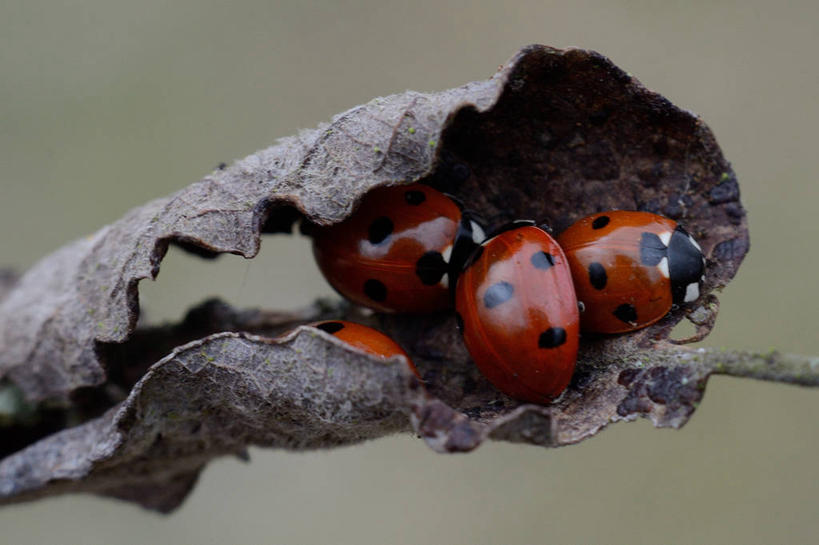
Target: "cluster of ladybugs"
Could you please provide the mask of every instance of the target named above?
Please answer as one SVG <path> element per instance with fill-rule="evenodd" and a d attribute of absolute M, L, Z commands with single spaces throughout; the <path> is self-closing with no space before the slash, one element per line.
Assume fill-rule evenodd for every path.
<path fill-rule="evenodd" d="M 344 222 L 314 231 L 314 254 L 320 269 L 332 286 L 351 301 L 384 312 L 423 313 L 451 309 L 453 296 L 457 321 L 470 355 L 482 373 L 502 392 L 528 402 L 549 403 L 567 387 L 574 369 L 581 332 L 622 333 L 647 326 L 662 318 L 674 305 L 697 300 L 706 262 L 698 244 L 684 229 L 668 218 L 645 212 L 611 211 L 584 217 L 555 238 L 529 221 L 516 221 L 486 236 L 477 221 L 452 199 L 428 186 L 414 184 L 377 189 L 367 194 L 355 214 Z M 348 322 L 332 321 L 312 324 L 352 345 L 384 358 L 400 353 L 410 359 L 397 343 L 374 329 Z"/>

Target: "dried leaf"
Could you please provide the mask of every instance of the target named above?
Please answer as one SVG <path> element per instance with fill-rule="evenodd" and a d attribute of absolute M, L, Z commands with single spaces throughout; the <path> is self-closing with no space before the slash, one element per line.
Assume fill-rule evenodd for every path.
<path fill-rule="evenodd" d="M 24 275 L 0 303 L 0 374 L 34 402 L 59 399 L 88 418 L 108 408 L 104 415 L 44 439 L 0 462 L 0 501 L 16 501 L 64 491 L 89 491 L 135 501 L 166 512 L 181 502 L 202 466 L 214 456 L 240 453 L 250 444 L 298 449 L 341 445 L 412 428 L 436 451 L 469 451 L 488 438 L 553 446 L 572 444 L 592 435 L 611 422 L 647 415 L 659 426 L 682 426 L 699 402 L 707 379 L 721 356 L 674 346 L 664 340 L 678 320 L 691 313 L 700 339 L 712 328 L 718 307 L 714 293 L 733 277 L 748 248 L 748 233 L 736 179 L 709 129 L 697 117 L 651 92 L 596 52 L 531 46 L 521 51 L 491 79 L 431 95 L 411 92 L 373 100 L 338 116 L 331 122 L 252 155 L 167 198 L 148 203 L 112 225 L 49 256 Z M 584 214 L 615 208 L 649 210 L 679 220 L 698 238 L 708 259 L 704 295 L 694 308 L 678 308 L 658 324 L 632 335 L 585 339 L 573 383 L 551 407 L 523 405 L 498 393 L 472 366 L 450 316 L 356 316 L 386 330 L 407 348 L 423 375 L 424 389 L 399 361 L 386 364 L 339 345 L 335 338 L 304 328 L 278 342 L 268 336 L 321 315 L 355 317 L 356 308 L 315 307 L 293 315 L 238 312 L 216 302 L 203 306 L 176 327 L 137 330 L 139 280 L 154 276 L 170 243 L 205 256 L 224 251 L 251 257 L 258 251 L 261 232 L 288 231 L 297 218 L 328 225 L 349 216 L 361 196 L 375 186 L 422 181 L 453 194 L 493 224 L 530 217 L 559 231 Z"/>

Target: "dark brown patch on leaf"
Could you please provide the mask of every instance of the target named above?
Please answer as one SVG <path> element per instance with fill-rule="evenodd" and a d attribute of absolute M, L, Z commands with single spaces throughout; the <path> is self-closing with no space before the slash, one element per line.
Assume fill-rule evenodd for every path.
<path fill-rule="evenodd" d="M 698 374 L 702 370 L 688 366 L 665 367 L 657 366 L 645 370 L 633 377 L 629 384 L 629 393 L 617 407 L 617 414 L 622 417 L 628 417 L 633 414 L 647 414 L 655 410 L 663 412 L 664 418 L 684 421 L 695 409 L 702 397 L 706 379 Z"/>

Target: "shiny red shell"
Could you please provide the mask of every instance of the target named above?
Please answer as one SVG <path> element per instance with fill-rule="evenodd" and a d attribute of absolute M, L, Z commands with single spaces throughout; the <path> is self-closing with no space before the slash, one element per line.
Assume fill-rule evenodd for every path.
<path fill-rule="evenodd" d="M 673 220 L 652 213 L 629 211 L 608 211 L 582 218 L 557 237 L 566 254 L 574 281 L 578 299 L 581 303 L 581 329 L 588 332 L 609 333 L 622 333 L 645 327 L 659 320 L 668 313 L 674 303 L 689 302 L 699 296 L 699 283 L 704 271 L 704 262 L 700 248 L 686 232 Z"/>
<path fill-rule="evenodd" d="M 340 339 L 349 345 L 360 349 L 372 355 L 386 359 L 399 355 L 405 357 L 412 372 L 418 377 L 418 372 L 408 354 L 392 339 L 386 335 L 370 327 L 348 321 L 333 320 L 307 324 L 313 327 L 331 334 Z"/>
<path fill-rule="evenodd" d="M 579 340 L 579 314 L 574 288 L 565 255 L 553 238 L 537 227 L 527 226 L 505 231 L 485 242 L 474 256 L 459 278 L 456 289 L 456 303 L 457 316 L 467 349 L 480 370 L 495 387 L 512 397 L 531 402 L 545 404 L 558 396 L 568 385 L 575 366 Z"/>
<path fill-rule="evenodd" d="M 315 230 L 313 249 L 318 266 L 330 284 L 345 297 L 358 304 L 384 312 L 405 312 L 420 313 L 437 311 L 449 308 L 451 304 L 447 275 L 449 258 L 461 218 L 461 211 L 453 201 L 438 191 L 420 184 L 375 189 L 366 195 L 353 215 L 342 223 Z"/>

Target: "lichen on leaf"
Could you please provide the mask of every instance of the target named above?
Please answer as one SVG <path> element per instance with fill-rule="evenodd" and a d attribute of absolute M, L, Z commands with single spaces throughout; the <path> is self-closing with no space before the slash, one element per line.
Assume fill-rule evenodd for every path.
<path fill-rule="evenodd" d="M 0 294 L 0 388 L 12 389 L 34 407 L 55 407 L 83 423 L 54 433 L 53 425 L 19 448 L 0 452 L 0 502 L 19 501 L 61 492 L 84 491 L 126 499 L 163 512 L 173 510 L 190 490 L 200 469 L 216 455 L 241 454 L 248 445 L 301 449 L 333 447 L 411 429 L 439 452 L 470 451 L 489 438 L 555 447 L 579 442 L 612 422 L 646 416 L 659 426 L 682 426 L 700 401 L 708 376 L 719 369 L 720 354 L 677 346 L 667 339 L 673 326 L 689 315 L 702 339 L 713 327 L 718 305 L 714 292 L 730 282 L 748 249 L 748 232 L 736 178 L 707 126 L 696 116 L 671 104 L 595 52 L 530 45 L 519 52 L 490 79 L 437 93 L 408 92 L 374 100 L 217 171 L 169 197 L 150 202 L 94 234 L 49 255 Z M 647 210 L 678 220 L 700 241 L 708 261 L 703 296 L 694 305 L 674 309 L 663 321 L 631 335 L 584 338 L 576 372 L 568 390 L 551 406 L 524 405 L 498 392 L 473 368 L 449 314 L 426 316 L 366 315 L 344 303 L 324 303 L 291 314 L 260 310 L 239 311 L 214 301 L 193 309 L 180 325 L 137 327 L 139 280 L 155 277 L 170 243 L 205 257 L 225 252 L 254 257 L 263 232 L 289 232 L 297 219 L 325 226 L 350 216 L 361 197 L 372 188 L 421 181 L 456 196 L 492 225 L 528 217 L 559 231 L 584 215 L 608 209 Z M 299 324 L 325 317 L 361 320 L 392 334 L 412 356 L 424 381 L 417 381 L 401 359 L 383 362 L 342 345 L 335 338 Z M 0 428 L 2 434 L 22 433 L 19 423 Z"/>

